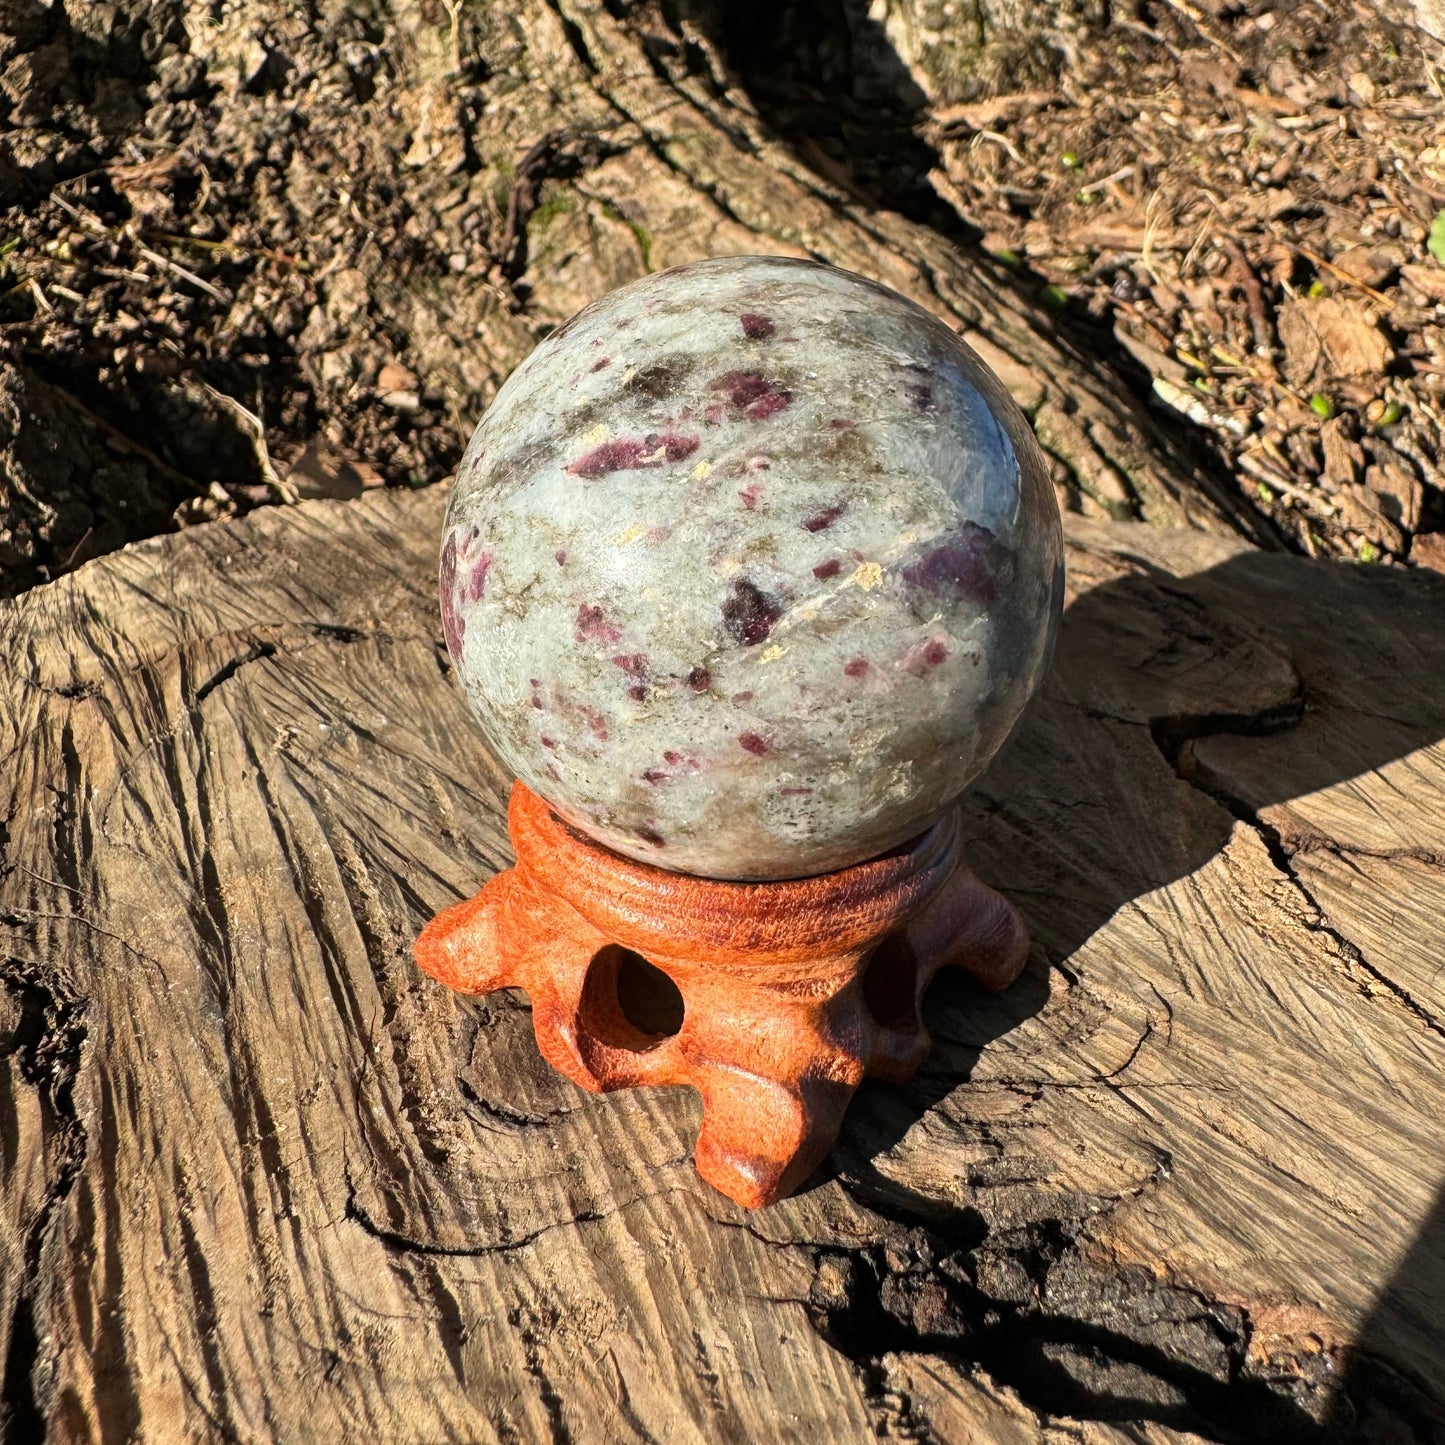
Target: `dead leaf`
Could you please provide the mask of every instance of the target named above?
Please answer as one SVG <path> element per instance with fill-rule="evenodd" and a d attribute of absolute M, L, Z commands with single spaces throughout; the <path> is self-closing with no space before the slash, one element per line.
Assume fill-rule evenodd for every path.
<path fill-rule="evenodd" d="M 1285 371 L 1290 383 L 1301 388 L 1308 385 L 1323 362 L 1332 378 L 1383 374 L 1393 353 L 1365 303 L 1351 296 L 1334 296 L 1311 300 L 1295 300 L 1287 303 L 1279 315 L 1278 330 L 1285 349 Z"/>
<path fill-rule="evenodd" d="M 1286 187 L 1272 189 L 1265 193 L 1264 214 L 1269 220 L 1277 220 L 1300 208 L 1303 203 L 1293 191 Z"/>
<path fill-rule="evenodd" d="M 1387 461 L 1367 467 L 1364 478 L 1365 485 L 1379 497 L 1381 510 L 1404 529 L 1412 533 L 1417 527 L 1424 498 L 1422 483 L 1412 468 L 1406 464 Z"/>
<path fill-rule="evenodd" d="M 1355 482 L 1364 463 L 1364 452 L 1350 435 L 1348 418 L 1341 416 L 1325 422 L 1320 429 L 1324 458 L 1324 477 L 1327 484 L 1336 488 L 1347 486 Z"/>
<path fill-rule="evenodd" d="M 1372 105 L 1375 99 L 1376 89 L 1374 82 L 1366 72 L 1358 71 L 1349 75 L 1347 82 L 1349 90 L 1366 106 Z"/>
<path fill-rule="evenodd" d="M 1334 497 L 1338 510 L 1338 520 L 1347 531 L 1354 532 L 1379 544 L 1389 551 L 1398 555 L 1404 551 L 1405 539 L 1401 529 L 1382 512 L 1378 498 L 1364 486 L 1353 483 L 1340 488 Z"/>
<path fill-rule="evenodd" d="M 1415 290 L 1424 296 L 1437 302 L 1445 302 L 1445 267 L 1432 264 L 1420 264 L 1412 263 L 1401 267 L 1402 278 Z"/>
<path fill-rule="evenodd" d="M 1327 358 L 1336 373 L 1345 376 L 1362 376 L 1383 372 L 1391 360 L 1392 351 L 1369 309 L 1353 297 L 1337 296 L 1323 298 L 1315 303 L 1314 325 L 1321 338 Z"/>
<path fill-rule="evenodd" d="M 418 378 L 407 367 L 396 361 L 389 361 L 381 367 L 376 379 L 375 390 L 380 393 L 387 393 L 397 391 L 416 391 L 418 387 Z"/>
<path fill-rule="evenodd" d="M 1404 255 L 1400 248 L 1379 246 L 1372 247 L 1356 246 L 1341 252 L 1333 257 L 1332 264 L 1351 278 L 1373 288 L 1380 288 L 1403 263 Z"/>
<path fill-rule="evenodd" d="M 172 183 L 178 171 L 190 167 L 190 156 L 183 149 L 170 152 L 136 164 L 125 165 L 113 163 L 105 168 L 105 172 L 114 188 L 126 195 L 136 189 L 162 188 Z"/>
<path fill-rule="evenodd" d="M 1289 301 L 1279 310 L 1277 321 L 1277 330 L 1285 351 L 1284 366 L 1286 377 L 1293 386 L 1300 388 L 1308 386 L 1323 355 L 1321 340 L 1315 328 L 1307 317 L 1304 306 L 1296 301 Z"/>
<path fill-rule="evenodd" d="M 361 495 L 365 489 L 382 485 L 383 479 L 375 468 L 366 463 L 352 460 L 314 439 L 304 449 L 291 468 L 286 479 L 300 499 L 350 499 Z"/>

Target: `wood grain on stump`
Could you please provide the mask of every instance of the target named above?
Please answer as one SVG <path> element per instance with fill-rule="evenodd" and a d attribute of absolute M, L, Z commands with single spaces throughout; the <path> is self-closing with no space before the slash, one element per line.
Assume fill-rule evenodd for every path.
<path fill-rule="evenodd" d="M 793 1199 L 748 1216 L 693 1175 L 697 1101 L 686 1089 L 586 1095 L 540 1061 L 520 995 L 464 1001 L 417 973 L 409 949 L 421 923 L 507 863 L 504 778 L 482 751 L 446 665 L 434 602 L 434 551 L 445 497 L 436 489 L 274 510 L 134 546 L 3 605 L 3 988 L 0 992 L 0 1317 L 5 1327 L 4 1407 L 13 1437 L 64 1440 L 868 1440 L 1242 1440 L 1345 1438 L 1362 1426 L 1424 1440 L 1445 1421 L 1444 974 L 1438 921 L 1445 912 L 1445 592 L 1437 578 L 1261 554 L 1221 537 L 1079 521 L 1071 527 L 1069 604 L 1055 670 L 1018 736 L 966 806 L 970 862 L 1024 911 L 1036 943 L 1021 982 L 997 998 L 943 976 L 924 1007 L 935 1050 L 910 1086 L 864 1085 L 826 1166 Z"/>

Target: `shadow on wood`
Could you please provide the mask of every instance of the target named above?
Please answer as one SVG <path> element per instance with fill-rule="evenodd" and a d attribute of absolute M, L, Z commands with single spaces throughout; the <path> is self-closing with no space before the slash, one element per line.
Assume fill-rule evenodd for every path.
<path fill-rule="evenodd" d="M 1221 854 L 1238 819 L 1264 831 L 1271 857 L 1288 874 L 1299 843 L 1329 848 L 1328 834 L 1304 839 L 1280 831 L 1305 824 L 1288 811 L 1272 825 L 1266 811 L 1373 773 L 1445 738 L 1445 582 L 1431 573 L 1375 570 L 1249 552 L 1183 580 L 1151 566 L 1087 591 L 1067 608 L 1052 675 L 1019 732 L 968 803 L 985 876 L 1019 903 L 1038 942 L 1030 965 L 1014 988 L 994 998 L 958 976 L 940 975 L 926 1002 L 937 1037 L 960 1047 L 946 1070 L 923 1068 L 943 1093 L 968 1076 L 978 1052 L 1038 1011 L 1048 1001 L 1050 968 L 1067 972 L 1075 951 L 1132 901 L 1188 876 Z M 1159 757 L 1187 788 L 1169 789 L 1164 807 L 1156 787 L 1140 786 L 1064 721 L 1081 707 L 1097 717 L 1116 743 L 1121 734 Z M 1057 776 L 1042 754 L 1095 781 L 1113 771 L 1117 792 L 1111 812 L 1038 796 L 1036 779 Z M 1063 805 L 1043 856 L 994 826 L 1005 815 L 1052 802 Z M 1396 800 L 1400 825 L 1424 820 L 1435 805 L 1425 798 Z M 1051 892 L 1065 869 L 1075 877 L 1062 899 Z M 1060 759 L 1057 744 L 1073 732 L 1074 755 Z M 869 1135 L 869 1147 L 886 1149 L 897 1135 Z M 1176 631 L 1181 611 L 1197 620 L 1187 635 Z M 918 1091 L 909 1096 L 926 1107 L 938 1093 Z"/>
<path fill-rule="evenodd" d="M 1443 1190 L 1432 1212 L 1356 1338 L 1352 1361 L 1325 1424 L 1334 1439 L 1360 1438 L 1371 1440 L 1439 1440 L 1445 1414 L 1441 1399 L 1441 1382 L 1445 1380 L 1445 1335 L 1438 1327 L 1439 1302 L 1445 1298 L 1445 1194 Z M 1402 1332 L 1422 1337 L 1427 1347 L 1408 1370 L 1400 1369 L 1396 1344 Z"/>
<path fill-rule="evenodd" d="M 1321 939 L 1355 987 L 1394 999 L 1400 1048 L 1423 1048 L 1439 1068 L 1445 1031 L 1438 921 L 1445 897 L 1438 866 L 1443 832 L 1429 777 L 1445 727 L 1445 587 L 1437 577 L 1243 552 L 1182 579 L 1137 558 L 1129 575 L 1101 581 L 1071 555 L 1073 586 L 1094 585 L 1068 607 L 1053 674 L 1021 731 L 968 804 L 980 873 L 1021 907 L 1037 944 L 1020 982 L 998 998 L 944 974 L 924 1004 L 936 1050 L 909 1087 L 865 1084 L 824 1178 L 837 1177 L 879 1207 L 918 1208 L 915 1186 L 890 1183 L 886 1161 L 971 1078 L 983 1054 L 1045 1008 L 1061 1019 L 1086 1012 L 1091 941 L 1132 913 L 1149 913 L 1178 883 L 1222 862 L 1235 871 L 1241 837 L 1257 838 L 1262 862 L 1279 872 L 1306 929 Z M 1369 1410 L 1445 1421 L 1439 1304 L 1445 1213 L 1438 1204 L 1407 1263 L 1377 1304 L 1362 1339 L 1363 1361 L 1343 1390 Z M 1052 1410 L 1080 1412 L 1079 1377 L 1031 1355 L 1003 1319 L 997 1374 Z M 1209 1419 L 1226 1439 L 1314 1438 L 1315 1422 L 1255 1399 L 1253 1427 L 1231 1409 L 1212 1415 L 1193 1391 L 1189 1411 L 1150 1417 L 1185 1426 Z M 1173 1036 L 1173 1007 L 1162 991 L 1129 1052 L 1075 1087 L 1121 1090 L 1156 1031 Z M 1206 907 L 1195 921 L 1214 941 L 1200 957 L 1194 986 L 1210 992 L 1248 944 Z M 1379 1103 L 1351 1105 L 1349 1079 L 1331 1078 L 1320 1090 L 1343 1093 L 1319 1114 L 1344 1110 L 1333 1127 L 1361 1139 L 1376 1129 Z M 1422 1147 L 1392 1165 L 1420 1190 L 1439 1184 L 1440 1156 Z M 1310 1248 L 1325 1273 L 1350 1271 L 1355 1247 L 1317 1234 Z M 1308 1118 L 1313 1101 L 1308 1091 L 1293 1100 L 1244 1099 L 1243 1113 L 1280 1105 Z M 1091 1025 L 1080 1017 L 1052 1032 L 1063 1050 L 1085 1042 Z M 1311 1187 L 1331 1193 L 1334 1182 L 1303 1165 L 1286 1144 L 1277 1168 L 1303 1168 Z M 1055 1070 L 989 1080 L 1037 1095 Z M 1271 1195 L 1229 1199 L 1225 1214 L 1270 1213 Z M 1375 915 L 1371 932 L 1341 921 L 1343 902 Z M 1144 938 L 1141 961 L 1166 962 L 1168 941 Z M 1160 1130 L 1160 1170 L 1168 1173 L 1171 1140 Z M 989 1228 L 1019 1222 L 1017 1200 Z M 1264 1084 L 1243 1068 L 1240 1091 Z M 1094 725 L 1076 729 L 1066 720 L 1083 715 Z M 1343 1156 L 1326 1168 L 1351 1169 Z"/>

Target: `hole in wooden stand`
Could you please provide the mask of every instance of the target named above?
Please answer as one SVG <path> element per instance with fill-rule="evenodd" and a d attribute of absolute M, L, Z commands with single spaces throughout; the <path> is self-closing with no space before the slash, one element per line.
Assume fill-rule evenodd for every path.
<path fill-rule="evenodd" d="M 670 976 L 634 951 L 610 944 L 598 952 L 590 963 L 581 998 L 581 1025 L 586 1032 L 605 1046 L 636 1052 L 644 1052 L 680 1032 L 686 1011 L 682 994 Z"/>
<path fill-rule="evenodd" d="M 918 971 L 917 959 L 906 935 L 901 931 L 887 936 L 874 948 L 867 961 L 862 986 L 865 1004 L 876 1022 L 884 1028 L 914 1032 L 919 1026 L 917 989 Z"/>

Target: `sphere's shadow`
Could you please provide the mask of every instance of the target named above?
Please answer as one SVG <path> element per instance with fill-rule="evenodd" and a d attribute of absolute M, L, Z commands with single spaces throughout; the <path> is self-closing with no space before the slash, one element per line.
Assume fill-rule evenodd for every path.
<path fill-rule="evenodd" d="M 1122 908 L 1209 865 L 1227 844 L 1240 817 L 1262 826 L 1259 811 L 1368 774 L 1445 738 L 1445 580 L 1433 574 L 1313 563 L 1277 554 L 1248 553 L 1182 580 L 1149 566 L 1086 591 L 1066 611 L 1053 671 L 1011 744 L 965 803 L 973 866 L 1023 911 L 1035 940 L 1030 965 L 1014 987 L 995 997 L 946 974 L 931 989 L 923 1011 L 936 1049 L 909 1086 L 866 1085 L 859 1092 L 827 1171 L 869 1197 L 919 1204 L 889 1184 L 886 1158 L 925 1115 L 972 1079 L 981 1054 L 1088 977 L 1090 950 L 1080 951 Z M 1338 1393 L 1330 1438 L 1347 1439 L 1388 1379 L 1391 1408 L 1429 1417 L 1435 1397 L 1391 1356 L 1390 1334 L 1399 1323 L 1415 1338 L 1429 1337 L 1426 1305 L 1445 1288 L 1445 1206 L 1437 1206 L 1405 1265 L 1381 1297 L 1359 1340 L 1358 1364 Z M 1243 754 L 1241 796 L 1233 798 L 1195 757 L 1208 761 L 1208 739 L 1274 738 L 1258 764 Z M 1436 1332 L 1433 1377 L 1445 1379 L 1445 1335 Z M 1403 821 L 1399 845 L 1412 846 Z"/>

